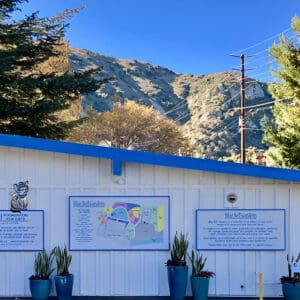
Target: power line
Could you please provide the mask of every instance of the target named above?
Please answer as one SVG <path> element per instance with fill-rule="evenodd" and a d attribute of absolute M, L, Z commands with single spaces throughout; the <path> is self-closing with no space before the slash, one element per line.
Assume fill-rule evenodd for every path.
<path fill-rule="evenodd" d="M 162 116 L 165 116 L 169 114 L 182 108 L 188 104 L 186 100 L 187 99 L 184 99 L 179 102 L 172 108 L 170 110 L 163 113 Z"/>
<path fill-rule="evenodd" d="M 270 57 L 268 55 L 264 55 L 264 56 L 256 58 L 257 59 L 252 59 L 254 60 L 249 59 L 249 61 L 245 63 L 245 65 L 249 65 L 255 63 L 253 62 L 257 62 L 260 61 L 264 59 L 268 59 Z M 257 54 L 254 55 L 257 56 Z"/>
<path fill-rule="evenodd" d="M 163 116 L 165 116 L 182 108 L 186 105 L 188 105 L 188 103 L 186 99 L 183 99 L 179 102 L 169 110 L 164 112 L 162 115 Z M 238 82 L 237 80 L 236 82 L 231 85 L 227 87 L 226 88 L 223 92 L 226 92 L 228 90 Z M 232 76 L 231 75 L 230 73 L 223 78 L 223 82 L 224 81 Z M 218 86 L 220 84 L 219 82 L 214 85 L 210 87 L 210 90 Z M 208 88 L 206 88 L 205 92 L 209 91 L 208 90 Z"/>
<path fill-rule="evenodd" d="M 272 101 L 270 101 L 266 102 L 253 105 L 249 106 L 245 106 L 245 109 L 250 109 L 252 110 L 254 108 L 263 106 L 271 104 L 275 104 L 273 103 L 278 102 L 288 101 L 285 99 L 276 99 L 276 100 L 272 98 L 270 98 L 268 99 L 263 99 L 266 100 L 270 100 L 272 99 Z M 235 107 L 237 108 L 232 108 L 233 111 L 237 111 L 241 109 L 240 107 Z"/>
<path fill-rule="evenodd" d="M 284 30 L 279 33 L 276 34 L 262 41 L 250 46 L 240 50 L 234 52 L 229 55 L 236 55 L 236 54 L 244 52 L 248 50 L 256 47 L 264 43 L 281 35 L 286 32 L 290 31 L 292 29 L 288 28 Z"/>
<path fill-rule="evenodd" d="M 236 124 L 238 120 L 236 119 L 230 122 L 225 126 L 221 128 L 217 131 L 212 133 L 211 137 L 213 137 L 213 136 L 217 135 L 223 131 L 227 129 L 228 130 L 232 128 L 236 127 Z"/>
<path fill-rule="evenodd" d="M 185 113 L 185 114 L 179 116 L 173 121 L 177 122 L 181 120 L 190 115 L 189 113 Z M 238 96 L 239 96 L 239 93 L 236 94 L 228 99 L 224 102 L 221 104 L 224 105 L 228 103 L 232 100 Z M 229 91 L 230 88 L 234 86 L 238 83 L 238 81 L 233 84 L 227 87 L 226 88 L 223 92 L 223 93 L 227 91 Z M 217 106 L 219 105 L 206 105 L 206 108 L 212 108 Z M 211 89 L 212 89 L 218 86 L 220 83 L 217 84 L 211 87 Z M 165 115 L 166 115 L 166 113 L 162 114 Z"/>
<path fill-rule="evenodd" d="M 274 100 L 270 101 L 254 105 L 249 106 L 245 106 L 244 109 L 246 109 L 258 107 L 263 106 L 274 103 L 276 101 L 272 98 L 269 98 Z M 237 111 L 241 109 L 240 107 L 237 107 L 232 109 L 235 111 Z M 268 99 L 263 99 L 266 100 L 270 100 Z"/>
<path fill-rule="evenodd" d="M 232 53 L 233 55 L 237 53 L 251 49 L 256 47 L 264 43 L 281 35 L 282 34 L 287 32 L 291 30 L 292 29 L 288 28 L 276 34 L 255 44 L 248 47 Z M 188 105 L 188 102 L 184 99 L 178 103 L 168 111 L 165 112 L 161 115 L 165 116 L 171 113 L 183 108 L 184 106 Z M 249 62 L 243 64 L 246 65 L 252 64 L 256 61 L 261 61 L 264 57 L 262 57 L 251 61 L 251 57 Z M 188 116 L 190 114 L 185 114 L 183 115 L 179 116 L 174 120 L 178 121 Z M 256 53 L 255 52 L 255 56 L 268 51 L 269 48 L 263 50 Z M 270 71 L 267 71 L 252 75 L 253 76 L 257 76 L 268 73 Z M 224 92 L 228 90 L 233 86 L 235 85 L 235 83 L 230 86 L 226 88 Z M 237 96 L 237 94 L 226 101 L 226 103 L 228 102 Z M 271 63 L 275 61 L 271 61 L 260 66 L 271 64 Z M 211 89 L 217 86 L 218 84 L 216 85 L 211 87 Z M 268 57 L 266 56 L 265 56 L 266 59 Z M 247 73 L 251 73 L 251 70 L 250 72 Z"/>

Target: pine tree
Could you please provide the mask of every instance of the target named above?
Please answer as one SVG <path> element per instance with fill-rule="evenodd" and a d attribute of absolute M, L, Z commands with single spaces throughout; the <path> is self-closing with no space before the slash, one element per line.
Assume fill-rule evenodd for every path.
<path fill-rule="evenodd" d="M 95 91 L 101 83 L 94 78 L 95 70 L 90 70 L 83 73 L 79 73 L 68 70 L 64 72 L 57 72 L 53 69 L 44 72 L 41 66 L 50 59 L 57 57 L 61 54 L 59 50 L 65 42 L 64 37 L 67 26 L 66 21 L 80 9 L 67 10 L 61 14 L 53 17 L 39 18 L 37 12 L 16 21 L 12 19 L 12 14 L 20 9 L 20 5 L 27 0 L 1 0 L 0 5 L 0 132 L 4 133 L 48 138 L 61 139 L 65 138 L 70 129 L 78 125 L 81 120 L 63 121 L 58 114 L 64 110 L 69 108 L 72 102 L 78 100 L 81 94 Z"/>
<path fill-rule="evenodd" d="M 294 168 L 300 169 L 300 46 L 298 42 L 282 36 L 278 45 L 273 45 L 270 52 L 273 57 L 277 60 L 279 67 L 276 73 L 281 82 L 277 83 L 269 84 L 269 89 L 275 100 L 273 111 L 274 120 L 266 128 L 266 132 L 264 138 L 265 143 L 269 145 L 270 149 L 267 153 L 267 162 L 272 161 L 272 164 L 276 166 Z M 292 28 L 300 37 L 300 19 L 296 17 L 292 19 Z"/>

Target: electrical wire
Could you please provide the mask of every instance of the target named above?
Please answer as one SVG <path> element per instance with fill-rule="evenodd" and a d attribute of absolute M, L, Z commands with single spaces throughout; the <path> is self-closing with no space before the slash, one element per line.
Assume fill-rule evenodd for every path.
<path fill-rule="evenodd" d="M 272 101 L 270 101 L 266 102 L 253 105 L 243 107 L 245 108 L 243 109 L 251 109 L 251 111 L 253 111 L 252 109 L 258 107 L 264 106 L 267 105 L 272 104 L 272 106 L 273 106 L 275 102 L 280 102 L 287 101 L 287 99 L 276 99 L 276 100 L 272 98 L 270 98 L 268 99 L 263 99 L 266 100 L 270 100 L 272 99 Z M 238 107 L 230 109 L 236 111 L 241 110 L 241 107 Z"/>
<path fill-rule="evenodd" d="M 169 110 L 163 113 L 162 116 L 165 116 L 182 108 L 186 105 L 188 105 L 188 102 L 185 100 L 187 99 L 184 99 L 178 103 L 173 107 Z M 226 87 L 223 91 L 223 93 L 227 92 L 231 87 L 235 86 L 238 82 L 237 80 L 236 82 Z M 190 115 L 187 112 L 185 115 L 181 116 L 177 116 L 177 119 L 176 117 L 175 121 L 179 121 L 184 118 Z M 216 84 L 210 87 L 209 89 L 207 87 L 204 93 L 208 92 L 208 90 L 212 90 L 213 89 L 217 87 L 220 83 L 216 83 Z M 229 74 L 222 80 L 226 80 L 227 78 L 231 77 L 231 74 Z M 227 102 L 231 100 L 238 95 L 238 94 L 233 97 L 227 100 Z M 208 105 L 207 107 L 214 107 L 209 105 Z M 178 106 L 178 105 L 182 103 L 182 105 Z M 242 76 L 240 75 L 236 74 L 238 75 L 236 76 Z"/>
<path fill-rule="evenodd" d="M 288 28 L 284 30 L 279 33 L 276 34 L 262 41 L 250 46 L 234 52 L 229 55 L 235 55 L 239 53 L 241 53 L 250 49 L 252 49 L 264 43 L 281 35 L 286 32 L 291 31 L 291 28 Z"/>
<path fill-rule="evenodd" d="M 236 54 L 240 52 L 246 51 L 250 49 L 252 49 L 260 45 L 285 33 L 291 30 L 292 29 L 288 28 L 279 33 L 272 36 L 262 41 L 248 47 L 232 53 L 232 54 Z M 178 103 L 172 108 L 168 111 L 164 112 L 163 115 L 165 116 L 173 112 L 175 112 L 181 109 L 187 105 L 188 105 L 188 102 L 184 99 Z M 265 58 L 266 60 L 268 56 L 265 56 L 251 60 L 245 64 L 249 65 L 255 62 L 260 61 Z M 175 120 L 177 122 L 191 115 L 190 114 L 189 112 L 177 117 Z M 264 72 L 253 74 L 250 76 L 255 77 L 259 76 L 271 72 L 269 71 L 264 71 Z M 236 94 L 229 99 L 224 102 L 223 104 L 227 104 L 228 103 L 239 95 L 239 93 Z M 256 56 L 261 54 L 267 52 L 269 48 L 268 48 L 253 54 Z M 260 68 L 266 65 L 269 65 L 275 62 L 273 59 L 272 61 L 265 63 L 258 68 Z M 224 92 L 229 90 L 232 86 L 236 85 L 236 83 L 235 83 L 230 86 L 226 88 Z M 246 74 L 250 74 L 255 71 L 250 71 Z M 258 82 L 256 81 L 252 81 L 254 82 L 250 82 L 250 84 L 253 83 L 253 84 Z M 249 82 L 245 82 L 248 86 L 246 87 L 249 87 Z M 213 90 L 214 87 L 209 88 Z M 214 107 L 212 106 L 207 106 L 210 107 Z"/>

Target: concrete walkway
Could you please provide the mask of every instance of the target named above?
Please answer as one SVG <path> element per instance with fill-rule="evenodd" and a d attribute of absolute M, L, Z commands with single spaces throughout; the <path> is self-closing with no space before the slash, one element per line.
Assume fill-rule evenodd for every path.
<path fill-rule="evenodd" d="M 168 300 L 171 298 L 168 296 L 74 296 L 73 295 L 72 300 Z M 208 297 L 208 300 L 257 300 L 260 298 L 258 297 Z M 31 297 L 0 297 L 0 300 L 27 300 L 31 299 Z M 263 300 L 284 300 L 284 298 L 282 297 L 264 297 Z M 194 298 L 186 296 L 184 300 L 191 300 Z M 49 297 L 49 300 L 57 300 L 57 297 Z"/>

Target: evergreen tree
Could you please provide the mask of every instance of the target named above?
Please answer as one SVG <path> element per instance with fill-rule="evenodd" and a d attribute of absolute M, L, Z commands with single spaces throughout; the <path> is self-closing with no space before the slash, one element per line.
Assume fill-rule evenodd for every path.
<path fill-rule="evenodd" d="M 79 98 L 81 94 L 95 91 L 101 83 L 92 77 L 97 70 L 90 70 L 83 73 L 78 73 L 68 70 L 59 73 L 52 69 L 45 71 L 40 67 L 50 59 L 59 56 L 61 45 L 65 43 L 64 38 L 65 31 L 67 27 L 66 20 L 80 9 L 67 10 L 61 14 L 53 17 L 40 18 L 36 12 L 17 21 L 12 18 L 12 14 L 20 9 L 20 5 L 27 0 L 0 0 L 0 132 L 5 133 L 49 138 L 62 139 L 68 134 L 69 130 L 78 125 L 81 120 L 63 121 L 60 117 L 60 112 L 70 107 L 71 103 Z"/>
<path fill-rule="evenodd" d="M 282 36 L 278 45 L 273 45 L 270 51 L 271 55 L 275 58 L 279 66 L 276 73 L 277 77 L 280 79 L 279 83 L 270 84 L 269 89 L 275 100 L 273 111 L 274 119 L 266 128 L 264 139 L 265 143 L 269 145 L 270 149 L 267 153 L 267 161 L 272 161 L 275 166 L 294 168 L 300 169 L 300 46 L 298 42 Z M 296 32 L 299 38 L 300 32 L 300 19 L 296 17 L 292 19 L 292 29 Z"/>

